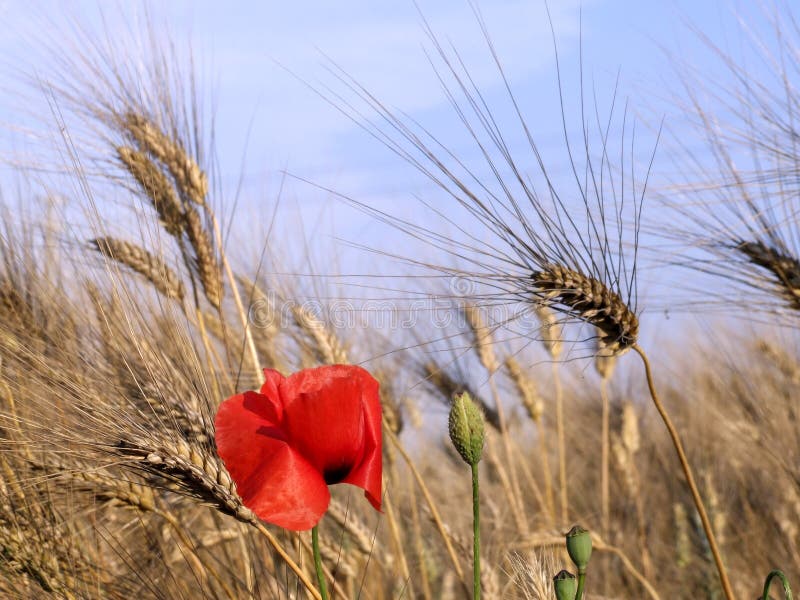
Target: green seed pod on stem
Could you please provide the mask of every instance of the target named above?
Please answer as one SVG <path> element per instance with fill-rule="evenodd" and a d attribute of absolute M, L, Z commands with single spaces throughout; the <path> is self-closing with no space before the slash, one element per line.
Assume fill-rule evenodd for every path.
<path fill-rule="evenodd" d="M 449 417 L 449 434 L 455 448 L 466 463 L 472 466 L 476 465 L 481 459 L 485 436 L 484 429 L 484 417 L 480 409 L 468 393 L 465 392 L 454 397 Z"/>
<path fill-rule="evenodd" d="M 576 524 L 566 535 L 566 543 L 568 554 L 580 573 L 585 571 L 588 565 L 592 551 L 592 543 L 589 531 Z"/>
<path fill-rule="evenodd" d="M 553 579 L 556 598 L 558 600 L 574 600 L 577 588 L 576 576 L 566 570 L 561 570 Z"/>

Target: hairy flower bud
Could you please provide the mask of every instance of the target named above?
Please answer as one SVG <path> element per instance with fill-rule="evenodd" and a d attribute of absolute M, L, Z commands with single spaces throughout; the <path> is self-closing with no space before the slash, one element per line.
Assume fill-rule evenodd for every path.
<path fill-rule="evenodd" d="M 485 435 L 484 430 L 484 417 L 480 409 L 468 393 L 465 392 L 454 397 L 449 417 L 449 434 L 455 448 L 467 464 L 474 466 L 480 461 L 482 453 Z"/>

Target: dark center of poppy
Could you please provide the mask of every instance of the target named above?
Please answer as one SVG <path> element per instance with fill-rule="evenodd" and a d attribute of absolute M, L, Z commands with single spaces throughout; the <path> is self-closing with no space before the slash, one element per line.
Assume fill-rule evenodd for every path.
<path fill-rule="evenodd" d="M 349 473 L 353 465 L 343 464 L 342 465 L 327 467 L 323 473 L 324 479 L 327 485 L 332 485 L 341 482 Z"/>

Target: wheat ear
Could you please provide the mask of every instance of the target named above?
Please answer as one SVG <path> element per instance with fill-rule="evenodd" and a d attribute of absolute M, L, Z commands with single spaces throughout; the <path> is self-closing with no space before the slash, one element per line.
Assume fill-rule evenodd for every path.
<path fill-rule="evenodd" d="M 539 296 L 570 315 L 593 325 L 601 332 L 601 338 L 606 345 L 615 351 L 621 351 L 630 348 L 637 340 L 639 324 L 637 316 L 627 305 L 619 295 L 598 279 L 561 265 L 550 265 L 532 274 L 534 289 Z"/>
<path fill-rule="evenodd" d="M 171 269 L 159 258 L 141 247 L 129 242 L 110 237 L 100 237 L 89 241 L 97 251 L 108 258 L 127 267 L 147 279 L 162 294 L 167 297 L 182 300 L 185 293 L 183 284 L 177 274 Z"/>
<path fill-rule="evenodd" d="M 195 266 L 204 294 L 213 307 L 220 310 L 223 294 L 223 287 L 220 267 L 218 263 L 212 242 L 204 227 L 199 213 L 191 207 L 187 206 L 185 214 L 186 231 L 189 242 L 195 254 Z"/>
<path fill-rule="evenodd" d="M 315 345 L 315 350 L 324 364 L 344 364 L 348 363 L 346 351 L 336 335 L 306 307 L 292 302 L 291 312 L 297 326 L 311 337 Z"/>
<path fill-rule="evenodd" d="M 181 202 L 176 196 L 174 189 L 157 165 L 150 160 L 147 155 L 127 146 L 121 146 L 116 148 L 119 160 L 138 183 L 144 193 L 153 205 L 164 228 L 174 237 L 179 238 L 185 227 Z"/>
<path fill-rule="evenodd" d="M 542 421 L 543 403 L 534 383 L 523 371 L 518 362 L 513 356 L 508 356 L 505 362 L 509 374 L 515 386 L 528 415 L 538 428 L 538 435 L 540 462 L 543 477 L 545 481 L 545 493 L 547 508 L 551 518 L 555 518 L 555 503 L 546 437 L 546 432 Z"/>
<path fill-rule="evenodd" d="M 776 248 L 767 245 L 762 241 L 750 242 L 741 241 L 734 245 L 736 249 L 755 265 L 771 273 L 783 297 L 793 309 L 800 310 L 800 260 Z"/>
<path fill-rule="evenodd" d="M 178 141 L 174 137 L 166 134 L 148 118 L 130 111 L 122 117 L 122 126 L 137 143 L 141 150 L 148 153 L 160 162 L 167 168 L 183 198 L 204 207 L 208 189 L 208 182 L 206 174 Z"/>
<path fill-rule="evenodd" d="M 233 482 L 219 459 L 206 452 L 192 447 L 183 440 L 134 440 L 130 439 L 117 444 L 116 451 L 119 455 L 134 461 L 133 466 L 137 466 L 146 473 L 156 474 L 173 483 L 184 493 L 216 508 L 222 512 L 258 529 L 274 549 L 297 576 L 314 598 L 321 600 L 321 597 L 306 573 L 286 552 L 278 541 L 264 526 L 252 511 L 244 505 L 236 492 Z"/>

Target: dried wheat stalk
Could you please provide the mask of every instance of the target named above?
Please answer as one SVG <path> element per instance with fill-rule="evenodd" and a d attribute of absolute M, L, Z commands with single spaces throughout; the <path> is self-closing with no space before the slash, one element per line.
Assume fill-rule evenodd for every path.
<path fill-rule="evenodd" d="M 613 291 L 599 280 L 585 275 L 575 270 L 559 265 L 550 265 L 532 275 L 536 293 L 568 314 L 595 326 L 601 333 L 601 339 L 610 348 L 617 352 L 628 349 L 636 342 L 638 334 L 638 318 L 617 293 Z"/>
<path fill-rule="evenodd" d="M 159 258 L 141 247 L 129 242 L 110 237 L 100 237 L 89 241 L 94 248 L 103 255 L 129 268 L 151 282 L 156 289 L 166 297 L 181 300 L 185 297 L 184 286 L 177 274 L 171 269 Z"/>
<path fill-rule="evenodd" d="M 525 374 L 518 362 L 512 355 L 506 358 L 505 365 L 518 393 L 522 403 L 530 419 L 535 423 L 539 423 L 543 413 L 543 401 L 532 379 Z"/>
<path fill-rule="evenodd" d="M 355 578 L 357 573 L 356 568 L 349 553 L 336 546 L 325 538 L 322 538 L 320 545 L 320 552 L 323 559 L 330 567 L 331 571 L 336 574 L 340 574 L 347 579 Z"/>
<path fill-rule="evenodd" d="M 614 349 L 606 345 L 603 339 L 598 337 L 594 364 L 596 371 L 605 382 L 610 379 L 615 368 L 618 354 Z"/>
<path fill-rule="evenodd" d="M 496 372 L 500 366 L 493 349 L 492 330 L 485 323 L 478 307 L 474 305 L 467 305 L 463 307 L 463 312 L 474 337 L 474 345 L 481 363 L 490 373 Z"/>
<path fill-rule="evenodd" d="M 537 317 L 540 323 L 540 337 L 547 351 L 553 359 L 558 359 L 563 350 L 563 339 L 561 326 L 554 312 L 544 305 L 538 304 L 535 309 Z"/>
<path fill-rule="evenodd" d="M 256 304 L 264 309 L 267 314 L 252 313 L 251 324 L 258 334 L 254 336 L 254 342 L 259 356 L 265 366 L 279 370 L 284 370 L 284 362 L 280 356 L 278 344 L 279 326 L 273 303 L 257 284 L 257 283 L 238 274 L 237 279 L 250 303 L 249 311 L 252 311 Z"/>

